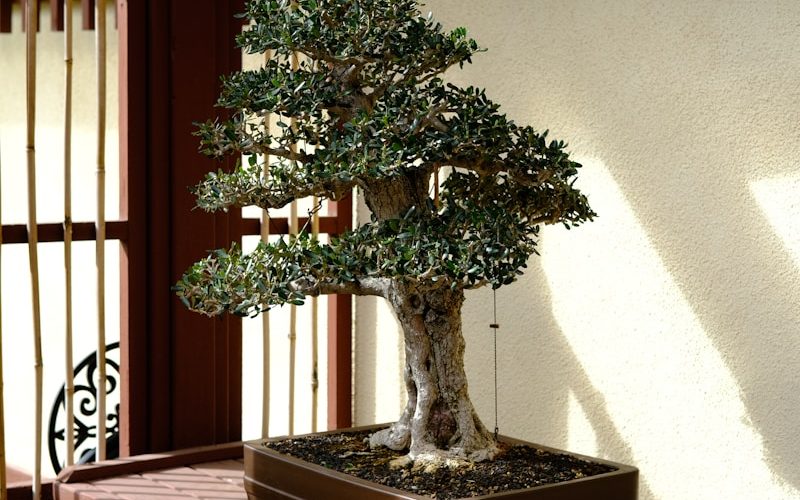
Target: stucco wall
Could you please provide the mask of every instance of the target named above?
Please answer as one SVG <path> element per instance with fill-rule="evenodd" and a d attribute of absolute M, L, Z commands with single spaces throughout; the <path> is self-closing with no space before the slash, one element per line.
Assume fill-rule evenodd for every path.
<path fill-rule="evenodd" d="M 500 1 L 427 0 L 426 7 L 448 28 L 464 25 L 488 52 L 477 55 L 472 66 L 447 74 L 454 83 L 480 85 L 517 123 L 530 124 L 570 143 L 572 154 L 585 165 L 579 183 L 600 216 L 596 222 L 572 231 L 550 226 L 542 231 L 541 258 L 532 258 L 525 278 L 498 291 L 499 337 L 499 425 L 502 433 L 634 464 L 641 468 L 641 499 L 800 498 L 800 385 L 800 61 L 800 1 L 569 1 L 509 0 Z M 399 376 L 402 359 L 395 324 L 384 309 L 364 299 L 357 303 L 356 422 L 394 420 L 401 411 Z M 469 293 L 464 314 L 470 392 L 487 426 L 494 424 L 490 290 Z"/>

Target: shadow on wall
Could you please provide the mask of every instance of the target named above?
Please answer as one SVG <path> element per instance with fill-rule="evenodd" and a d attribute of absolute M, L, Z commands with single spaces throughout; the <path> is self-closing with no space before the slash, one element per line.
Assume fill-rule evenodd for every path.
<path fill-rule="evenodd" d="M 580 366 L 607 403 L 608 412 L 657 498 L 798 498 L 800 486 L 800 396 L 796 381 L 800 366 L 800 228 L 790 215 L 799 212 L 800 61 L 795 54 L 800 43 L 799 2 L 730 3 L 711 0 L 650 3 L 627 0 L 557 3 L 541 0 L 509 0 L 501 6 L 450 0 L 428 0 L 427 5 L 446 26 L 468 25 L 473 36 L 491 50 L 452 80 L 482 86 L 519 122 L 550 125 L 558 138 L 571 139 L 573 152 L 603 159 L 587 163 L 581 182 L 601 216 L 597 222 L 570 233 L 556 228 L 544 232 L 542 266 L 546 269 L 557 324 L 543 327 L 542 338 L 562 332 Z M 692 492 L 680 489 L 702 481 L 699 470 L 716 485 L 737 485 L 740 490 Z M 550 298 L 525 279 L 517 290 L 530 303 L 549 303 Z M 515 410 L 524 413 L 544 399 L 530 396 Z M 666 477 L 669 471 L 682 475 L 680 483 Z M 599 443 L 607 429 L 595 427 Z M 562 392 L 559 405 L 569 407 Z"/>
<path fill-rule="evenodd" d="M 500 433 L 575 452 L 639 466 L 634 451 L 610 414 L 602 391 L 595 388 L 565 336 L 561 334 L 549 297 L 547 280 L 538 258 L 534 258 L 522 281 L 497 291 L 499 330 L 497 340 L 498 374 L 498 425 Z M 492 319 L 492 291 L 486 288 L 468 293 L 463 315 L 467 342 L 465 359 L 470 383 L 470 393 L 477 410 L 488 428 L 494 427 L 493 356 L 493 338 L 488 326 Z M 658 498 L 649 487 L 647 475 L 641 471 L 639 491 L 641 500 Z M 531 300 L 530 290 L 537 290 L 537 299 Z M 579 314 L 580 307 L 576 305 L 573 313 Z"/>
<path fill-rule="evenodd" d="M 690 306 L 604 165 L 587 161 L 583 184 L 593 186 L 595 207 L 606 216 L 572 234 L 548 231 L 547 246 L 558 251 L 543 252 L 542 263 L 550 288 L 553 310 L 564 336 L 589 379 L 602 392 L 612 420 L 623 427 L 622 436 L 657 497 L 692 498 L 740 498 L 746 492 L 758 492 L 758 498 L 800 498 L 800 492 L 784 484 L 774 475 L 760 428 L 754 426 L 737 379 Z"/>

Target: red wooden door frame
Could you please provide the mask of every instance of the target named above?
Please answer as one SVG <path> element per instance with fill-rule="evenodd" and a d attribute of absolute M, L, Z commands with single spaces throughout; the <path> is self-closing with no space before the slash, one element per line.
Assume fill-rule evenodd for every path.
<path fill-rule="evenodd" d="M 232 316 L 210 319 L 186 311 L 169 289 L 187 267 L 211 248 L 226 247 L 242 237 L 241 211 L 210 215 L 193 209 L 194 200 L 186 188 L 197 183 L 204 173 L 220 166 L 198 154 L 193 122 L 218 114 L 221 110 L 213 107 L 219 88 L 219 76 L 240 69 L 240 55 L 233 45 L 233 37 L 242 24 L 233 15 L 243 11 L 244 0 L 117 0 L 120 79 L 120 218 L 128 221 L 128 233 L 121 250 L 121 363 L 123 388 L 121 406 L 121 454 L 130 455 L 240 440 L 241 433 L 241 322 Z M 344 427 L 351 425 L 351 300 L 349 296 L 332 297 L 329 309 L 329 428 Z M 334 205 L 338 232 L 349 228 L 353 209 L 349 199 Z"/>

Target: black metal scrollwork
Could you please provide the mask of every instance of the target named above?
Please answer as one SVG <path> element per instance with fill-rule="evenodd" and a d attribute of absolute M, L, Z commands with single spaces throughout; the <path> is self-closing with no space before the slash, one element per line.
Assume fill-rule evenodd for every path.
<path fill-rule="evenodd" d="M 85 358 L 74 370 L 74 381 L 75 385 L 74 402 L 75 413 L 74 417 L 75 463 L 87 463 L 95 460 L 97 441 L 97 386 L 96 373 L 98 369 L 96 352 Z M 119 341 L 106 345 L 106 402 L 107 414 L 106 419 L 107 459 L 118 458 L 119 411 Z M 62 385 L 51 411 L 48 430 L 48 446 L 51 463 L 56 473 L 64 468 L 66 451 L 65 432 L 66 421 L 65 400 L 65 385 Z"/>

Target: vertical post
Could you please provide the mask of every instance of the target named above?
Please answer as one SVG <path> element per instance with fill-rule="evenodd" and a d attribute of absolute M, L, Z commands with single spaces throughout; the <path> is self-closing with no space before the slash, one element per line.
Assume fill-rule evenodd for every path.
<path fill-rule="evenodd" d="M 213 117 L 220 112 L 214 105 L 219 89 L 219 76 L 240 69 L 241 59 L 232 42 L 242 23 L 233 15 L 244 11 L 243 0 L 178 0 L 166 3 L 155 0 L 117 0 L 120 38 L 120 114 L 121 214 L 128 219 L 129 234 L 121 252 L 121 279 L 123 292 L 121 314 L 123 399 L 121 407 L 121 453 L 134 454 L 240 440 L 241 431 L 241 322 L 233 317 L 209 319 L 187 311 L 169 290 L 186 268 L 212 248 L 224 247 L 241 238 L 240 211 L 211 215 L 192 209 L 195 201 L 186 188 L 199 182 L 204 171 L 233 168 L 233 161 L 221 165 L 198 154 L 193 122 Z"/>
<path fill-rule="evenodd" d="M 0 0 L 0 33 L 10 33 L 12 26 L 12 0 Z"/>
<path fill-rule="evenodd" d="M 348 427 L 352 425 L 352 310 L 352 297 L 348 295 L 329 295 L 328 307 L 328 429 L 334 429 Z M 341 200 L 330 205 L 330 212 L 337 217 L 337 232 L 341 233 L 352 226 L 352 196 L 348 195 Z"/>
<path fill-rule="evenodd" d="M 38 0 L 27 0 L 25 4 L 26 20 L 26 140 L 28 203 L 28 238 L 29 262 L 31 278 L 34 345 L 35 396 L 34 425 L 34 454 L 35 458 L 32 491 L 34 500 L 39 500 L 41 493 L 41 471 L 43 372 L 39 287 L 38 250 L 38 232 L 36 214 L 36 184 L 35 141 L 36 81 L 36 43 L 38 12 Z"/>
<path fill-rule="evenodd" d="M 94 14 L 96 10 L 96 0 L 81 0 L 82 10 L 82 26 L 84 30 L 91 30 L 95 29 L 95 19 Z"/>
<path fill-rule="evenodd" d="M 69 3 L 64 0 L 50 0 L 51 31 L 59 31 L 64 30 L 64 17 L 68 8 L 66 4 Z M 69 8 L 71 12 L 71 4 Z"/>
<path fill-rule="evenodd" d="M 63 10 L 65 77 L 64 112 L 64 252 L 65 278 L 65 382 L 65 408 L 66 418 L 65 431 L 66 455 L 65 466 L 74 465 L 74 382 L 72 302 L 72 231 L 71 206 L 71 153 L 72 131 L 73 36 L 72 1 L 61 1 Z"/>

